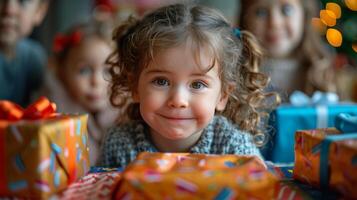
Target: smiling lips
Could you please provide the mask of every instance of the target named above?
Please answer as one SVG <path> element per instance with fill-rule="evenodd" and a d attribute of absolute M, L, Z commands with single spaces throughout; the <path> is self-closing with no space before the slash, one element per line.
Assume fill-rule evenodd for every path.
<path fill-rule="evenodd" d="M 195 119 L 191 117 L 187 117 L 173 116 L 168 116 L 159 114 L 160 116 L 171 121 L 181 121 L 190 120 Z"/>

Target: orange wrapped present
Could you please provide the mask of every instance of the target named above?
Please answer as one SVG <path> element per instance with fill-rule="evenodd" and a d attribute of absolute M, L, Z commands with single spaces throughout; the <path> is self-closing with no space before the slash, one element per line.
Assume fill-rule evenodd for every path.
<path fill-rule="evenodd" d="M 263 163 L 259 158 L 252 156 L 220 155 L 189 154 L 181 153 L 141 153 L 135 161 L 129 165 L 122 175 L 122 179 L 116 199 L 209 199 L 273 199 L 276 186 L 278 179 L 274 175 L 267 171 Z"/>
<path fill-rule="evenodd" d="M 330 187 L 340 192 L 347 197 L 352 198 L 357 198 L 357 191 L 355 188 L 357 181 L 357 134 L 354 133 L 342 134 L 336 129 L 331 128 L 327 129 L 322 129 L 301 131 L 297 131 L 295 137 L 296 144 L 295 147 L 295 157 L 294 178 L 304 182 L 321 188 L 326 190 Z"/>
<path fill-rule="evenodd" d="M 29 107 L 25 110 L 18 106 L 8 101 L 0 101 L 0 196 L 13 196 L 39 199 L 40 198 L 46 198 L 50 195 L 63 189 L 69 184 L 86 173 L 89 166 L 89 159 L 87 143 L 87 115 L 67 115 L 55 114 L 55 105 L 43 97 Z"/>

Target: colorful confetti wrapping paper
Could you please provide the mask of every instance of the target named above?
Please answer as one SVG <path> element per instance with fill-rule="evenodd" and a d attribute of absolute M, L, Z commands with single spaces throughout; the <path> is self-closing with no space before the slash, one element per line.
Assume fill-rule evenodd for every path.
<path fill-rule="evenodd" d="M 268 172 L 266 168 L 260 159 L 256 157 L 229 155 L 206 155 L 202 154 L 166 153 L 141 153 L 135 161 L 128 166 L 123 173 L 122 179 L 116 199 L 215 199 L 219 200 L 230 199 L 273 199 L 278 179 L 272 173 Z"/>
<path fill-rule="evenodd" d="M 327 129 L 321 129 L 301 131 L 297 131 L 295 138 L 296 142 L 295 149 L 295 164 L 293 178 L 320 188 L 322 180 L 320 174 L 321 166 L 328 170 L 328 175 L 324 177 L 327 178 L 329 187 L 334 189 L 341 193 L 348 198 L 357 198 L 357 192 L 356 188 L 357 182 L 357 139 L 348 139 L 334 142 L 333 141 L 329 147 L 328 156 L 328 162 L 327 166 L 321 165 L 320 167 L 321 155 L 321 148 L 323 140 L 328 136 L 345 135 L 347 134 L 342 134 L 336 129 L 331 128 Z"/>
<path fill-rule="evenodd" d="M 15 122 L 0 120 L 0 196 L 11 196 L 40 199 L 41 198 L 46 198 L 50 195 L 63 189 L 78 178 L 85 174 L 89 168 L 89 159 L 87 141 L 88 141 L 87 128 L 87 115 L 58 115 L 51 118 L 35 120 L 22 120 Z"/>
<path fill-rule="evenodd" d="M 80 179 L 74 183 L 73 183 L 65 190 L 61 194 L 51 197 L 60 200 L 87 200 L 91 199 L 96 200 L 108 200 L 112 199 L 114 193 L 121 176 L 121 172 L 116 170 L 115 171 L 111 171 L 96 173 L 90 173 Z"/>

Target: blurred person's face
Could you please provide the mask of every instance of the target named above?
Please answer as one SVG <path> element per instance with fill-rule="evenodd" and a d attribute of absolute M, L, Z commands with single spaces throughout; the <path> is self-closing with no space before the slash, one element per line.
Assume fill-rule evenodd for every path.
<path fill-rule="evenodd" d="M 41 23 L 45 14 L 47 10 L 47 1 L 39 0 L 0 0 L 0 50 L 6 47 L 14 46 L 18 40 L 30 34 L 34 26 L 35 26 Z"/>
<path fill-rule="evenodd" d="M 106 80 L 109 74 L 109 66 L 105 64 L 106 59 L 109 55 L 111 51 L 111 48 L 108 43 L 100 39 L 91 37 L 86 39 L 79 44 L 79 46 L 73 47 L 69 52 L 64 62 L 64 66 L 58 66 L 60 70 L 64 70 L 61 75 L 66 88 L 74 100 L 80 105 L 91 112 L 97 112 L 109 107 L 108 85 L 108 81 Z"/>
<path fill-rule="evenodd" d="M 304 12 L 300 0 L 255 0 L 249 8 L 243 12 L 247 13 L 244 17 L 243 15 L 245 27 L 255 35 L 267 51 L 268 56 L 275 58 L 281 58 L 290 56 L 300 43 L 302 39 L 304 30 Z"/>

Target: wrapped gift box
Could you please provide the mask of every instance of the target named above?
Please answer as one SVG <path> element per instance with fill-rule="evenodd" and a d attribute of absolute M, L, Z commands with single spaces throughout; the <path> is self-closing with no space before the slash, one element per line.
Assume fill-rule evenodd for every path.
<path fill-rule="evenodd" d="M 65 200 L 85 200 L 89 199 L 102 200 L 108 200 L 112 199 L 121 177 L 121 170 L 117 168 L 108 168 L 92 167 L 91 172 L 70 185 L 70 186 L 59 194 L 50 197 L 54 199 Z"/>
<path fill-rule="evenodd" d="M 296 130 L 307 130 L 321 128 L 334 127 L 334 123 L 337 115 L 341 113 L 347 113 L 353 115 L 357 115 L 357 104 L 339 104 L 325 105 L 295 106 L 286 104 L 278 107 L 272 114 L 270 118 L 270 124 L 272 127 L 270 134 L 273 138 L 268 143 L 267 147 L 264 148 L 262 152 L 266 160 L 270 160 L 274 162 L 285 163 L 294 162 L 294 144 L 295 142 L 294 137 Z"/>
<path fill-rule="evenodd" d="M 356 188 L 357 178 L 357 133 L 342 134 L 336 129 L 332 128 L 330 129 L 322 129 L 303 131 L 298 131 L 295 136 L 296 145 L 295 146 L 295 164 L 293 177 L 296 179 L 314 186 L 317 186 L 325 190 L 329 188 L 333 188 L 349 198 L 357 199 L 357 192 Z"/>
<path fill-rule="evenodd" d="M 42 119 L 19 119 L 15 120 L 11 116 L 8 120 L 0 119 L 0 196 L 12 196 L 39 199 L 46 198 L 50 195 L 63 189 L 78 178 L 85 174 L 89 166 L 89 160 L 87 143 L 88 139 L 87 130 L 87 115 L 62 115 L 58 114 Z M 2 116 L 9 114 L 3 112 Z"/>
<path fill-rule="evenodd" d="M 273 199 L 278 179 L 274 175 L 267 171 L 264 165 L 260 159 L 254 156 L 218 155 L 190 154 L 179 153 L 175 154 L 165 153 L 141 153 L 135 161 L 128 166 L 123 173 L 116 199 L 181 199 Z"/>

